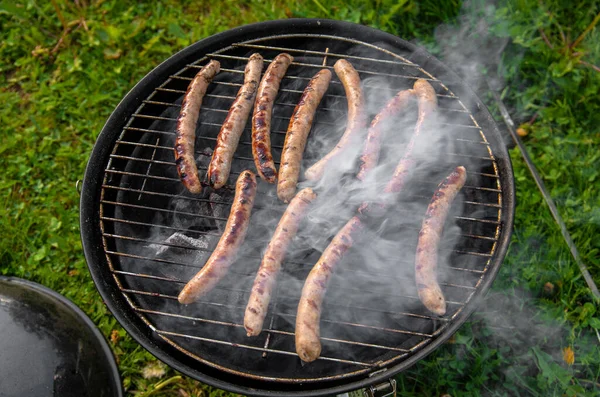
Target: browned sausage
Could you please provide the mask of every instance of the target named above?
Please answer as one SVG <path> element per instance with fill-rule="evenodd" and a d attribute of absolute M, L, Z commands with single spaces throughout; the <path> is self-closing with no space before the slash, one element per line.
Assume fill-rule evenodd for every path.
<path fill-rule="evenodd" d="M 415 279 L 420 300 L 429 311 L 441 316 L 446 313 L 446 302 L 437 280 L 436 272 L 438 257 L 438 248 L 443 229 L 451 204 L 466 181 L 466 168 L 459 166 L 439 185 L 431 200 L 426 212 L 419 235 L 415 261 Z"/>
<path fill-rule="evenodd" d="M 257 94 L 252 122 L 252 148 L 253 156 L 257 171 L 260 177 L 264 180 L 270 183 L 275 183 L 277 174 L 271 152 L 270 133 L 272 111 L 275 99 L 279 90 L 281 81 L 293 59 L 289 54 L 283 53 L 278 55 L 268 67 L 260 83 Z"/>
<path fill-rule="evenodd" d="M 260 54 L 256 53 L 250 57 L 245 69 L 245 74 L 244 83 L 240 89 L 223 123 L 217 138 L 216 144 L 207 173 L 209 182 L 213 188 L 218 189 L 224 186 L 228 179 L 234 154 L 238 146 L 239 140 L 245 126 L 255 98 L 258 84 L 262 70 L 263 64 L 263 59 Z"/>
<path fill-rule="evenodd" d="M 316 197 L 316 195 L 309 187 L 302 190 L 294 197 L 280 220 L 268 246 L 263 258 L 252 288 L 249 300 L 246 308 L 244 320 L 244 326 L 247 332 L 248 336 L 256 336 L 261 332 L 265 316 L 266 316 L 273 288 L 275 284 L 284 257 L 290 242 L 297 232 L 298 226 L 301 220 L 304 216 L 309 206 Z"/>
<path fill-rule="evenodd" d="M 183 304 L 191 303 L 214 288 L 217 283 L 224 277 L 236 257 L 238 250 L 244 242 L 257 189 L 256 176 L 250 171 L 246 170 L 241 173 L 237 179 L 234 200 L 225 229 L 215 249 L 203 267 L 186 285 L 178 296 L 179 302 Z"/>
<path fill-rule="evenodd" d="M 415 161 L 413 154 L 413 150 L 416 142 L 419 138 L 425 126 L 437 109 L 437 99 L 436 94 L 433 88 L 426 80 L 418 79 L 414 84 L 413 89 L 417 98 L 418 106 L 418 117 L 413 134 L 405 152 L 394 171 L 392 177 L 384 189 L 384 193 L 398 193 L 405 184 L 407 177 L 414 167 Z"/>
<path fill-rule="evenodd" d="M 212 60 L 198 72 L 188 87 L 183 99 L 176 127 L 176 137 L 174 149 L 175 155 L 175 161 L 180 178 L 185 187 L 191 192 L 196 194 L 200 193 L 202 189 L 195 160 L 194 150 L 195 140 L 195 132 L 201 105 L 208 86 L 220 69 L 219 61 Z"/>
<path fill-rule="evenodd" d="M 321 178 L 328 164 L 329 164 L 341 155 L 350 146 L 356 143 L 366 126 L 365 102 L 361 86 L 360 76 L 351 64 L 344 59 L 340 59 L 334 65 L 334 69 L 344 88 L 346 94 L 348 105 L 348 110 L 347 125 L 344 133 L 335 147 L 321 159 L 305 171 L 305 179 L 315 181 Z"/>
<path fill-rule="evenodd" d="M 319 356 L 321 351 L 320 334 L 320 318 L 323 299 L 329 282 L 337 264 L 346 252 L 353 244 L 355 238 L 364 228 L 363 223 L 356 215 L 343 227 L 333 239 L 309 274 L 304 285 L 298 307 L 296 321 L 295 336 L 296 352 L 303 361 L 309 362 L 316 360 Z"/>
<path fill-rule="evenodd" d="M 381 144 L 381 136 L 386 122 L 404 108 L 414 93 L 413 89 L 401 91 L 386 104 L 386 105 L 374 118 L 369 129 L 361 157 L 359 161 L 359 171 L 357 175 L 357 179 L 364 180 L 366 176 L 378 163 Z"/>
<path fill-rule="evenodd" d="M 311 271 L 305 283 L 299 305 L 296 321 L 296 350 L 303 361 L 312 361 L 319 357 L 321 347 L 319 336 L 319 324 L 322 301 L 327 287 L 327 283 L 335 267 L 345 253 L 352 245 L 364 228 L 361 219 L 358 215 L 350 219 L 342 229 L 338 232 Z M 415 140 L 420 134 L 427 119 L 437 107 L 437 101 L 434 90 L 425 80 L 420 79 L 415 82 L 413 89 L 418 100 L 419 110 L 419 115 L 409 147 L 398 165 L 394 174 L 386 186 L 386 191 L 396 193 L 404 186 L 406 174 L 414 164 L 412 149 Z M 370 208 L 366 202 L 360 206 L 359 213 L 364 213 Z"/>
<path fill-rule="evenodd" d="M 331 78 L 331 73 L 328 69 L 323 69 L 316 74 L 311 80 L 305 89 L 291 117 L 286 136 L 283 148 L 278 178 L 277 194 L 280 199 L 286 203 L 294 196 L 300 171 L 301 163 L 308 135 L 318 106 L 329 85 Z"/>

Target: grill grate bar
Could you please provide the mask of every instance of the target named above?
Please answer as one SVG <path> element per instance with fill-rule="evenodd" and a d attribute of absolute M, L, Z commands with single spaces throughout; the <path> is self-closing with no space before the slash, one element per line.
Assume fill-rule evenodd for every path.
<path fill-rule="evenodd" d="M 384 327 L 334 320 L 322 319 L 321 321 L 330 323 L 367 328 L 422 337 L 430 338 L 434 335 L 417 332 L 399 329 Z M 177 296 L 170 295 L 153 292 L 130 289 L 120 287 L 121 293 L 143 295 L 172 300 L 177 300 Z M 448 322 L 448 319 L 422 315 L 413 313 L 399 312 L 390 312 L 375 310 L 375 311 L 388 314 L 419 318 L 429 320 L 434 320 L 442 322 Z M 235 305 L 200 300 L 195 303 L 204 304 L 228 309 L 245 310 L 245 306 Z M 296 318 L 295 314 L 276 312 L 275 315 Z M 343 306 L 345 309 L 349 308 L 360 309 L 364 310 L 364 308 L 358 307 Z M 341 306 L 343 305 L 339 305 L 328 303 L 327 306 Z M 372 312 L 372 309 L 366 309 L 367 310 Z"/>
<path fill-rule="evenodd" d="M 166 335 L 187 338 L 213 343 L 231 346 L 231 347 L 242 348 L 264 352 L 294 356 L 298 356 L 296 353 L 280 350 L 252 346 L 225 341 L 196 336 L 161 330 L 156 329 L 156 332 L 162 335 Z M 356 361 L 320 356 L 318 360 L 338 362 L 340 363 L 357 365 L 367 367 L 373 367 L 378 365 L 375 363 L 367 363 Z"/>
<path fill-rule="evenodd" d="M 146 190 L 142 191 L 138 189 L 124 187 L 104 184 L 101 188 L 108 189 L 113 189 L 123 191 L 131 192 L 135 193 L 138 192 L 142 194 L 154 195 L 171 198 L 175 198 L 175 197 L 191 201 L 203 202 L 217 204 L 227 205 L 231 205 L 233 203 L 230 201 L 222 201 L 212 200 L 204 198 L 200 198 L 191 196 L 182 196 L 174 194 L 158 192 Z"/>
<path fill-rule="evenodd" d="M 230 82 L 218 81 L 213 80 L 211 84 L 231 86 L 234 87 L 241 87 L 243 83 L 234 83 Z M 170 78 L 180 80 L 191 82 L 193 78 L 189 77 L 175 75 L 171 75 Z M 281 88 L 278 90 L 281 92 L 297 93 L 301 94 L 304 91 L 300 90 Z M 457 96 L 451 95 L 435 93 L 438 98 L 459 99 Z M 345 96 L 341 95 L 329 94 L 325 94 L 325 97 L 328 97 L 340 99 L 345 99 Z M 363 85 L 364 88 L 370 88 L 375 90 L 385 88 L 385 87 L 373 85 Z"/>
<path fill-rule="evenodd" d="M 178 103 L 171 103 L 158 101 L 148 100 L 144 100 L 143 103 L 158 105 L 168 106 L 173 107 L 179 107 L 182 106 Z M 463 113 L 470 114 L 467 110 L 455 108 L 450 108 L 446 107 L 438 106 L 438 111 L 450 112 L 459 113 Z M 231 95 L 213 94 L 208 93 L 203 97 L 210 98 L 229 99 L 233 101 L 236 97 Z M 344 113 L 344 111 L 340 109 L 335 108 L 319 107 L 316 112 L 325 112 L 323 113 L 331 112 Z M 160 91 L 173 93 L 177 93 L 182 95 L 187 92 L 183 90 L 164 88 L 157 88 L 156 91 Z M 295 108 L 297 105 L 296 103 L 276 102 L 273 104 L 281 106 L 291 107 Z"/>
<path fill-rule="evenodd" d="M 399 78 L 409 79 L 413 80 L 420 79 L 431 81 L 436 81 L 438 80 L 427 77 L 400 75 L 389 73 L 385 73 L 356 69 L 356 71 L 362 74 L 366 74 L 380 76 Z M 333 67 L 320 64 L 315 64 L 293 61 L 290 65 L 298 66 L 319 68 L 320 69 L 333 69 Z M 230 56 L 218 54 L 208 54 L 209 57 L 225 58 L 243 60 L 247 62 L 250 59 L 246 57 Z M 244 74 L 244 71 L 235 69 L 221 68 L 220 70 L 222 71 L 239 74 Z M 306 80 L 310 80 L 311 77 L 285 75 L 284 78 Z M 187 67 L 195 68 L 199 69 L 204 67 L 200 65 L 188 64 Z M 271 63 L 273 59 L 264 59 L 263 62 L 267 63 Z M 339 81 L 331 81 L 335 84 L 341 84 Z"/>
<path fill-rule="evenodd" d="M 117 274 L 122 274 L 127 276 L 151 279 L 159 280 L 167 282 L 171 282 L 179 284 L 186 284 L 187 282 L 180 279 L 159 276 L 143 273 L 138 273 L 120 270 L 113 270 L 110 272 Z M 378 293 L 382 295 L 401 298 L 405 298 L 413 300 L 419 300 L 418 296 L 414 296 L 390 293 L 388 292 L 382 291 Z M 235 288 L 218 288 L 216 289 L 230 290 L 240 292 L 250 292 L 250 290 Z M 444 283 L 440 283 L 442 285 L 453 286 L 460 288 L 476 289 L 473 287 L 468 287 Z M 230 271 L 233 274 L 248 277 L 253 276 L 253 274 L 248 274 Z M 344 286 L 348 290 L 360 292 L 364 290 L 359 288 L 355 288 Z M 449 301 L 448 299 L 447 303 L 460 306 L 461 302 Z M 351 273 L 360 273 L 360 271 L 352 270 Z M 402 278 L 406 280 L 409 278 Z"/>
<path fill-rule="evenodd" d="M 175 166 L 175 161 L 170 161 L 156 160 L 144 158 L 128 156 L 123 155 L 111 154 L 110 157 L 112 158 L 144 162 L 154 164 L 161 164 L 171 166 Z M 501 193 L 500 189 L 489 188 L 485 187 L 478 187 L 469 185 L 465 185 L 463 188 L 467 189 L 471 189 L 487 191 Z M 249 157 L 243 156 L 234 156 L 234 159 L 252 161 L 253 159 Z M 196 154 L 207 157 L 211 156 L 213 155 L 200 151 L 195 151 Z M 465 157 L 472 157 L 487 160 L 494 160 L 489 158 L 473 156 L 459 155 Z M 206 167 L 199 166 L 198 169 L 201 170 L 205 170 L 208 168 Z M 231 172 L 230 174 L 234 175 L 238 175 L 240 172 Z M 166 150 L 173 150 L 167 147 L 160 147 Z M 451 156 L 457 154 L 451 153 L 446 154 Z M 433 182 L 433 181 L 429 183 L 435 183 L 436 185 L 440 182 Z M 281 164 L 277 161 L 274 161 L 275 164 Z M 152 147 L 156 147 L 156 145 L 148 145 Z M 130 143 L 126 141 L 123 143 Z M 136 143 L 132 143 L 134 145 Z"/>
<path fill-rule="evenodd" d="M 169 226 L 149 223 L 116 218 L 101 216 L 100 219 L 106 221 L 110 221 L 123 223 L 131 225 L 151 227 L 157 227 L 159 228 L 173 230 L 181 232 L 182 231 L 204 235 L 212 235 L 217 237 L 222 234 L 211 233 L 202 231 L 190 230 Z"/>
<path fill-rule="evenodd" d="M 209 250 L 203 248 L 183 246 L 171 243 L 163 242 L 157 242 L 149 240 L 128 236 L 117 235 L 108 233 L 103 233 L 103 237 L 122 239 L 157 245 L 162 245 L 177 248 L 209 252 Z M 120 273 L 134 277 L 151 278 L 160 279 L 166 281 L 185 284 L 186 282 L 182 280 L 173 278 L 169 278 L 141 273 L 127 272 L 126 271 L 114 270 L 115 273 Z M 386 274 L 374 272 L 368 272 L 360 270 L 350 270 L 346 269 L 346 272 L 351 272 L 356 274 L 370 277 L 374 276 L 384 278 L 389 278 L 389 274 Z M 444 282 L 440 282 L 439 284 L 456 288 L 473 290 L 477 289 L 475 287 Z M 288 265 L 306 266 L 306 262 L 299 262 L 286 260 L 283 265 L 284 269 Z M 251 255 L 247 255 L 247 259 L 261 260 L 263 257 Z M 410 278 L 397 275 L 395 277 L 399 280 L 413 280 Z M 252 276 L 255 274 L 235 273 L 244 276 Z M 384 292 L 381 293 L 383 294 L 391 295 Z"/>
<path fill-rule="evenodd" d="M 110 158 L 144 162 L 151 164 L 160 164 L 174 167 L 176 165 L 174 161 L 168 161 L 149 159 L 129 156 L 112 154 L 111 153 Z M 481 187 L 469 185 L 464 185 L 462 189 L 469 189 L 501 193 L 501 190 L 493 188 Z M 138 144 L 126 141 L 122 141 L 123 143 L 138 146 L 144 146 L 164 149 L 167 150 L 173 150 L 167 147 L 161 147 L 156 145 L 142 144 Z M 244 156 L 234 156 L 234 159 L 240 160 L 251 161 L 254 159 Z M 200 151 L 195 151 L 196 155 L 208 157 L 213 155 Z M 437 185 L 439 182 L 421 180 L 421 182 L 433 184 Z M 201 170 L 205 170 L 208 168 L 201 166 L 197 168 Z M 231 172 L 232 175 L 238 175 L 240 172 Z M 273 162 L 277 165 L 281 164 L 278 160 Z M 148 172 L 145 176 L 149 176 Z"/>
<path fill-rule="evenodd" d="M 166 242 L 164 241 L 156 241 L 135 237 L 109 233 L 103 232 L 103 236 L 112 238 L 121 239 L 156 245 L 162 245 L 171 247 L 184 249 L 204 251 L 204 249 L 195 247 L 184 246 Z M 477 239 L 482 239 L 490 241 L 497 241 L 497 238 L 477 235 L 467 234 L 460 234 L 459 236 L 463 237 L 467 237 Z M 305 264 L 300 262 L 286 261 L 286 263 L 302 265 Z M 466 286 L 459 286 L 462 288 L 471 288 Z M 253 256 L 248 256 L 248 258 L 253 258 Z"/>
<path fill-rule="evenodd" d="M 472 269 L 449 266 L 447 268 L 458 271 L 463 271 L 475 273 L 482 274 L 486 272 L 483 270 Z"/>
<path fill-rule="evenodd" d="M 503 207 L 499 204 L 495 203 L 488 203 L 478 202 L 467 200 L 465 200 L 464 203 L 474 205 L 479 205 L 497 208 L 501 208 Z"/>
<path fill-rule="evenodd" d="M 152 164 L 160 164 L 174 167 L 177 164 L 173 161 L 156 160 L 137 157 L 127 156 L 123 155 L 111 154 L 110 157 L 112 158 L 144 162 Z M 200 156 L 207 157 L 211 157 L 213 153 L 206 153 L 195 149 L 194 153 Z M 234 156 L 234 159 L 241 160 L 249 161 L 253 161 L 253 158 L 244 156 Z M 239 175 L 240 172 L 230 172 L 231 175 Z M 203 170 L 207 170 L 207 167 L 198 167 L 198 169 Z M 171 148 L 164 147 L 160 147 L 161 149 L 172 150 Z M 280 162 L 274 160 L 275 164 L 279 166 Z M 129 142 L 125 141 L 124 143 L 128 144 Z"/>
<path fill-rule="evenodd" d="M 169 282 L 184 283 L 180 280 L 171 278 L 159 276 L 140 273 L 137 273 L 119 270 L 111 270 L 112 273 L 116 274 L 120 274 L 128 276 L 136 277 L 145 278 L 164 281 Z"/>
<path fill-rule="evenodd" d="M 132 142 L 120 139 L 115 143 L 146 147 L 150 147 L 155 148 L 172 151 L 174 147 L 168 146 L 161 146 L 148 144 L 144 144 L 136 142 Z M 132 127 L 127 127 L 124 129 L 129 130 L 142 132 L 149 133 L 154 133 L 170 135 L 175 135 L 175 132 L 157 130 L 151 129 L 147 129 Z M 218 139 L 214 137 L 203 136 L 200 138 L 211 141 L 215 141 Z M 253 144 L 250 142 L 242 141 L 240 140 L 239 144 L 251 146 Z M 283 146 L 279 145 L 273 144 L 271 146 L 272 148 L 283 149 Z M 207 155 L 203 151 L 194 150 L 196 154 L 202 154 Z"/>
<path fill-rule="evenodd" d="M 137 192 L 145 194 L 150 194 L 159 195 L 163 197 L 167 197 L 204 202 L 211 202 L 217 204 L 231 204 L 231 201 L 211 201 L 207 199 L 198 198 L 186 196 L 182 196 L 178 194 L 174 194 L 155 192 L 147 190 L 142 191 L 138 189 L 128 188 L 104 184 L 103 188 L 113 189 L 132 192 Z M 474 205 L 479 205 L 497 208 L 501 208 L 500 204 L 479 202 L 473 201 L 466 201 L 465 199 L 464 203 Z M 456 216 L 455 219 L 460 219 L 478 222 L 498 224 L 500 223 L 497 221 L 492 221 L 484 219 L 460 217 Z M 143 176 L 143 174 L 127 173 L 122 171 L 110 170 L 106 170 L 106 172 L 136 176 Z M 148 178 L 164 179 L 174 181 L 179 181 L 179 179 L 154 176 L 148 174 Z M 431 199 L 430 197 L 420 196 L 415 195 L 415 197 Z"/>
<path fill-rule="evenodd" d="M 144 118 L 153 120 L 168 121 L 176 122 L 178 118 L 172 118 L 160 116 L 148 115 L 140 113 L 135 113 L 131 115 L 131 117 L 136 118 Z"/>
<path fill-rule="evenodd" d="M 341 321 L 334 321 L 325 319 L 321 319 L 322 322 L 356 327 L 361 328 L 371 329 L 389 332 L 396 333 L 406 334 L 426 338 L 432 338 L 433 335 L 422 333 L 404 330 L 392 328 L 382 327 L 369 325 L 365 324 Z M 443 322 L 448 322 L 449 320 L 445 318 L 438 318 L 422 316 L 415 315 L 415 317 L 421 317 L 424 319 L 428 319 Z M 281 313 L 277 313 L 277 315 L 282 316 L 295 318 L 295 314 Z"/>
<path fill-rule="evenodd" d="M 148 163 L 151 165 L 154 164 L 160 164 L 170 166 L 175 166 L 175 162 L 174 161 L 170 161 L 156 160 L 144 158 L 128 156 L 123 155 L 111 154 L 109 158 L 126 160 L 143 162 Z"/>
<path fill-rule="evenodd" d="M 117 206 L 141 209 L 164 212 L 165 213 L 186 215 L 208 219 L 212 219 L 216 221 L 226 222 L 228 218 L 221 217 L 217 217 L 210 215 L 205 215 L 180 211 L 171 210 L 148 206 L 110 201 L 111 200 L 101 200 L 102 203 Z M 132 221 L 125 219 L 110 218 L 106 217 L 107 220 L 122 221 L 127 223 L 131 222 L 135 224 L 150 226 L 154 225 L 158 227 L 162 227 L 171 229 L 182 232 L 190 231 L 195 233 L 207 235 L 220 236 L 221 234 L 190 230 L 183 228 L 178 228 L 157 224 L 149 224 L 142 222 Z M 485 219 L 461 217 L 459 216 L 454 216 L 454 219 L 466 220 L 486 223 L 499 224 L 499 222 Z M 465 251 L 462 251 L 459 253 L 477 255 L 481 253 Z M 247 238 L 248 241 L 261 241 L 256 239 Z M 470 235 L 462 234 L 460 236 L 467 237 Z M 484 236 L 477 236 L 480 238 L 487 238 Z M 452 252 L 460 252 L 456 250 L 452 250 Z M 407 210 L 399 210 L 405 212 Z M 493 239 L 488 237 L 487 239 Z"/>
<path fill-rule="evenodd" d="M 240 47 L 244 47 L 262 49 L 275 50 L 284 52 L 301 53 L 313 55 L 324 56 L 324 57 L 331 56 L 348 59 L 356 59 L 374 62 L 393 64 L 407 66 L 417 67 L 417 65 L 408 62 L 404 62 L 385 60 L 367 57 L 363 57 L 345 54 L 341 54 L 323 51 L 318 51 L 299 49 L 281 47 L 271 46 L 267 46 L 254 44 L 244 43 L 237 43 L 233 46 Z M 209 57 L 214 54 L 208 54 Z"/>
<path fill-rule="evenodd" d="M 140 209 L 156 211 L 165 213 L 183 215 L 201 218 L 206 219 L 212 219 L 218 221 L 226 222 L 228 218 L 202 214 L 177 210 L 172 210 L 161 208 L 149 206 L 134 204 L 104 200 L 99 201 L 104 204 Z"/>
<path fill-rule="evenodd" d="M 235 323 L 206 319 L 198 317 L 187 316 L 178 314 L 146 309 L 138 307 L 134 307 L 134 310 L 144 313 L 159 315 L 195 321 L 239 328 L 244 328 L 243 324 L 239 324 Z M 393 351 L 408 353 L 409 350 L 396 347 L 360 342 L 349 340 L 323 337 L 322 340 L 333 342 L 366 347 L 371 347 Z M 292 336 L 296 335 L 292 332 L 284 331 L 270 328 L 265 330 L 263 331 L 279 335 Z"/>
<path fill-rule="evenodd" d="M 360 306 L 355 306 L 343 305 L 327 302 L 324 306 L 333 306 L 342 307 L 345 309 L 353 309 L 392 315 L 428 319 L 438 319 L 433 317 L 409 312 L 398 312 L 387 310 L 377 309 Z M 169 295 L 156 292 L 139 290 L 124 288 L 120 288 L 121 291 L 125 293 L 135 294 L 155 297 L 173 300 L 177 300 L 177 296 Z M 227 304 L 201 300 L 196 302 L 232 309 L 239 309 L 244 310 L 245 306 Z M 242 292 L 249 292 L 236 289 L 215 287 L 216 289 L 231 290 Z M 464 303 L 449 302 L 448 300 L 447 303 L 455 304 L 460 307 L 464 306 Z M 277 313 L 277 315 L 285 315 L 285 313 Z M 341 323 L 337 321 L 329 321 L 335 323 Z M 413 334 L 409 331 L 404 331 L 407 332 Z"/>
<path fill-rule="evenodd" d="M 153 262 L 165 263 L 173 265 L 197 268 L 198 269 L 202 267 L 197 265 L 183 262 L 169 261 L 171 260 L 156 258 L 151 258 L 146 256 L 113 251 L 107 250 L 106 253 L 118 256 L 135 259 L 145 260 Z M 475 271 L 475 270 L 449 266 L 447 268 L 461 271 L 465 270 L 470 271 Z M 305 263 L 293 262 L 289 261 L 285 263 L 303 266 L 307 265 Z M 247 258 L 259 260 L 263 258 L 253 255 L 248 255 Z M 254 275 L 254 273 L 249 274 L 245 273 L 235 273 L 241 276 L 249 277 Z M 210 250 L 203 248 L 196 248 L 196 251 L 212 252 Z M 459 302 L 449 301 L 447 302 L 458 305 L 463 305 Z M 169 281 L 185 283 L 183 281 L 179 281 L 173 279 Z M 248 290 L 239 290 L 237 291 L 248 292 Z M 359 273 L 359 271 L 353 271 L 353 273 Z M 476 270 L 476 272 L 482 272 L 484 271 Z M 469 288 L 462 286 L 458 286 L 462 288 Z M 389 312 L 395 314 L 399 314 L 396 312 Z M 381 294 L 385 295 L 387 294 L 383 293 Z M 355 307 L 359 309 L 361 307 Z"/>
<path fill-rule="evenodd" d="M 176 182 L 181 180 L 178 178 L 165 177 L 154 175 L 147 175 L 147 176 L 143 174 L 124 171 L 108 169 L 105 170 L 106 173 L 130 176 L 143 177 L 147 177 L 148 179 L 152 179 L 168 181 L 174 181 Z M 143 193 L 147 191 L 141 191 L 142 190 L 139 191 Z"/>

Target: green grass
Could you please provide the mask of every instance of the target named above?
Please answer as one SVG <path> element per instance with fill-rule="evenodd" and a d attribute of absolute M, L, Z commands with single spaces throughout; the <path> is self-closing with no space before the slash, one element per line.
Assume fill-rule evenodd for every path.
<path fill-rule="evenodd" d="M 131 395 L 178 396 L 230 395 L 161 367 L 156 360 L 126 334 L 103 305 L 87 270 L 79 238 L 77 180 L 82 179 L 86 161 L 104 122 L 122 97 L 143 76 L 171 54 L 204 37 L 246 23 L 289 17 L 327 17 L 370 25 L 410 40 L 417 40 L 436 52 L 434 30 L 440 23 L 453 24 L 461 6 L 458 1 L 308 1 L 281 0 L 274 5 L 259 0 L 210 2 L 155 1 L 142 4 L 131 1 L 57 1 L 58 11 L 49 1 L 0 1 L 0 123 L 0 201 L 0 274 L 27 278 L 54 289 L 80 305 L 110 340 L 121 371 L 125 388 Z M 508 256 L 485 304 L 451 341 L 398 377 L 400 390 L 405 396 L 474 395 L 598 395 L 600 371 L 600 312 L 564 242 L 517 150 L 511 151 L 517 187 L 517 208 L 514 234 Z M 599 2 L 546 1 L 542 3 L 512 0 L 485 13 L 492 35 L 511 38 L 499 70 L 508 83 L 503 95 L 515 120 L 530 132 L 524 141 L 596 282 L 600 285 L 600 165 L 600 73 L 590 65 L 600 65 L 600 28 L 592 29 L 574 46 L 570 47 L 600 12 Z M 569 347 L 576 353 L 574 365 L 564 363 L 562 349 Z M 143 378 L 143 369 L 159 366 L 160 377 Z M 505 326 L 499 328 L 496 319 L 503 320 Z"/>

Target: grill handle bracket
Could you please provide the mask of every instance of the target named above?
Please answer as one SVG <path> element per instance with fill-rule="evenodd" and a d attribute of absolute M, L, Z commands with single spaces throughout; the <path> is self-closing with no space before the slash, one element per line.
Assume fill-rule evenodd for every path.
<path fill-rule="evenodd" d="M 363 393 L 365 397 L 387 397 L 391 396 L 396 397 L 397 392 L 397 388 L 396 379 L 391 378 L 386 382 L 375 385 L 373 385 L 366 389 L 363 389 Z"/>

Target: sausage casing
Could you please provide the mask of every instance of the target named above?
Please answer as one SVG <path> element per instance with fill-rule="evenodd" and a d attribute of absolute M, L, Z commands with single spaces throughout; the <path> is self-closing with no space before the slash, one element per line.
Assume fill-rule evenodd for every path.
<path fill-rule="evenodd" d="M 436 271 L 438 259 L 439 244 L 443 229 L 451 204 L 466 181 L 466 167 L 459 166 L 439 185 L 431 200 L 426 212 L 419 235 L 415 261 L 415 279 L 420 300 L 428 310 L 440 316 L 446 314 L 446 302 L 437 280 Z"/>
<path fill-rule="evenodd" d="M 282 152 L 278 180 L 277 192 L 279 199 L 286 203 L 295 195 L 303 154 L 305 147 L 307 138 L 310 131 L 316 110 L 329 85 L 331 78 L 331 72 L 327 69 L 323 69 L 316 74 L 311 80 L 305 89 L 291 117 Z"/>
<path fill-rule="evenodd" d="M 350 62 L 340 58 L 334 65 L 334 69 L 344 88 L 346 94 L 348 105 L 348 110 L 347 125 L 344 133 L 334 148 L 322 158 L 305 171 L 305 179 L 315 181 L 320 179 L 323 175 L 328 165 L 346 151 L 347 148 L 356 143 L 366 126 L 366 119 L 365 102 L 359 75 Z"/>
<path fill-rule="evenodd" d="M 254 102 L 263 65 L 263 59 L 260 54 L 256 53 L 251 55 L 245 69 L 245 73 L 244 82 L 237 95 L 219 132 L 207 174 L 210 185 L 215 189 L 219 189 L 225 185 L 228 179 L 230 173 L 233 156 L 238 146 L 239 140 L 245 126 Z"/>
<path fill-rule="evenodd" d="M 270 133 L 271 127 L 271 119 L 274 102 L 280 87 L 280 83 L 293 59 L 289 54 L 283 53 L 278 55 L 268 67 L 259 85 L 254 110 L 252 121 L 252 148 L 253 156 L 256 168 L 259 175 L 262 179 L 270 183 L 275 183 L 277 175 L 271 151 Z"/>
<path fill-rule="evenodd" d="M 272 293 L 281 265 L 290 242 L 296 234 L 300 223 L 310 205 L 316 196 L 312 189 L 306 188 L 299 192 L 292 200 L 281 218 L 264 255 L 252 288 L 249 300 L 245 311 L 244 326 L 249 336 L 256 336 L 261 332 L 264 320 L 266 316 Z"/>
<path fill-rule="evenodd" d="M 186 285 L 178 296 L 179 302 L 183 304 L 191 303 L 214 288 L 219 281 L 225 276 L 230 266 L 234 261 L 240 248 L 244 241 L 249 224 L 257 189 L 256 176 L 250 171 L 244 170 L 237 179 L 234 199 L 225 229 L 215 249 L 203 267 Z"/>
<path fill-rule="evenodd" d="M 382 135 L 386 122 L 393 117 L 403 109 L 414 94 L 414 90 L 410 89 L 401 91 L 387 103 L 385 107 L 375 116 L 368 131 L 362 154 L 359 161 L 359 171 L 357 175 L 357 179 L 364 180 L 366 176 L 378 163 L 381 144 Z"/>
<path fill-rule="evenodd" d="M 212 60 L 198 72 L 188 87 L 183 99 L 179 116 L 177 121 L 176 132 L 176 136 L 174 150 L 176 167 L 181 180 L 185 187 L 192 193 L 197 194 L 201 192 L 202 186 L 200 181 L 194 153 L 195 139 L 195 132 L 203 98 L 211 81 L 220 69 L 220 64 L 217 60 Z"/>
<path fill-rule="evenodd" d="M 411 138 L 403 156 L 396 167 L 390 180 L 384 189 L 384 193 L 398 193 L 403 187 L 409 174 L 413 169 L 415 165 L 415 161 L 413 153 L 415 145 L 425 127 L 427 122 L 432 118 L 437 110 L 437 99 L 435 91 L 431 85 L 426 80 L 418 79 L 414 84 L 413 88 L 418 104 L 418 118 Z"/>
<path fill-rule="evenodd" d="M 316 360 L 319 356 L 321 351 L 320 334 L 320 319 L 323 299 L 329 282 L 337 264 L 346 252 L 353 244 L 356 237 L 365 228 L 359 217 L 353 216 L 335 236 L 309 274 L 304 285 L 298 307 L 296 320 L 295 337 L 296 351 L 302 361 L 309 362 Z"/>

